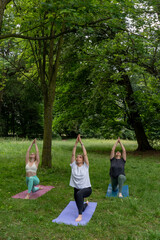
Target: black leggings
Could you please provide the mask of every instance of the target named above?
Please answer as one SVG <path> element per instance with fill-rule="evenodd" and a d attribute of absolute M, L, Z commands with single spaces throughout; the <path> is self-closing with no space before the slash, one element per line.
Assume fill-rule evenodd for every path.
<path fill-rule="evenodd" d="M 89 197 L 91 195 L 92 191 L 91 187 L 87 187 L 89 188 L 78 189 L 74 188 L 74 198 L 76 202 L 77 207 L 79 212 L 79 214 L 83 214 L 82 213 L 85 209 L 87 206 L 86 202 L 84 205 L 84 198 Z"/>

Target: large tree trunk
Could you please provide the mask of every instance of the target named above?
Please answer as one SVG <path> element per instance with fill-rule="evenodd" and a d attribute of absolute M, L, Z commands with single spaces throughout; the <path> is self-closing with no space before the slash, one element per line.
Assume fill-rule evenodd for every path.
<path fill-rule="evenodd" d="M 46 80 L 45 82 L 45 75 L 46 77 L 45 70 L 45 59 L 46 53 L 45 44 L 44 42 L 43 59 L 43 69 L 41 82 L 43 90 L 44 96 L 44 130 L 43 141 L 42 162 L 42 166 L 45 167 L 51 167 L 52 165 L 51 147 L 52 145 L 52 123 L 53 105 L 55 97 L 55 92 L 57 75 L 58 71 L 61 48 L 63 43 L 63 37 L 62 35 L 59 39 L 57 46 L 56 58 L 54 63 L 53 65 L 54 53 L 54 39 L 50 40 L 49 63 L 48 74 L 49 78 L 49 82 L 48 85 Z M 63 25 L 62 30 L 63 31 L 64 30 L 64 26 Z M 54 34 L 53 31 L 52 34 Z"/>
<path fill-rule="evenodd" d="M 0 92 L 0 134 L 2 134 L 2 128 L 3 130 L 2 123 L 1 112 L 3 100 L 2 101 L 3 91 L 2 89 Z"/>
<path fill-rule="evenodd" d="M 125 75 L 122 75 L 124 82 L 124 83 L 126 90 L 127 93 L 126 100 L 128 106 L 129 114 L 129 120 L 131 125 L 135 131 L 137 141 L 138 145 L 138 146 L 137 150 L 140 151 L 153 150 L 149 143 L 146 135 L 145 132 L 140 115 L 138 109 L 136 102 L 133 95 L 133 90 L 131 85 L 130 80 L 127 74 L 123 74 Z"/>
<path fill-rule="evenodd" d="M 42 166 L 51 168 L 52 164 L 52 156 L 51 152 L 52 146 L 52 128 L 53 110 L 53 105 L 55 97 L 55 91 L 56 83 L 57 71 L 55 71 L 53 77 L 51 78 L 53 78 L 50 86 L 48 92 L 46 90 L 46 93 L 44 97 L 44 127 L 43 142 L 42 161 Z"/>
<path fill-rule="evenodd" d="M 0 90 L 0 117 L 1 115 L 1 111 L 3 100 L 3 90 Z"/>
<path fill-rule="evenodd" d="M 52 165 L 52 157 L 51 153 L 52 139 L 52 118 L 53 102 L 52 100 L 45 97 L 44 104 L 44 128 L 43 143 L 42 160 L 42 166 L 45 167 L 51 167 Z"/>

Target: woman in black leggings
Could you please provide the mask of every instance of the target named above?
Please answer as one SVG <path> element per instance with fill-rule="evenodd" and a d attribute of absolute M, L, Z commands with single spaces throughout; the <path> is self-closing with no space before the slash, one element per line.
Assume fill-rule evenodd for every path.
<path fill-rule="evenodd" d="M 122 143 L 121 144 L 120 138 L 118 138 L 112 149 L 110 157 L 111 165 L 110 169 L 110 173 L 112 189 L 114 191 L 116 191 L 119 184 L 119 191 L 118 195 L 119 197 L 123 197 L 122 192 L 122 188 L 124 183 L 126 179 L 124 168 L 125 168 L 126 158 L 126 152 L 125 148 Z M 117 151 L 116 153 L 115 150 L 119 143 L 122 149 L 122 155 L 121 157 L 121 152 Z"/>
<path fill-rule="evenodd" d="M 88 197 L 90 196 L 92 192 L 90 180 L 89 175 L 89 163 L 86 150 L 82 142 L 80 135 L 78 135 L 75 145 L 73 149 L 71 161 L 70 167 L 71 165 L 71 171 L 70 186 L 74 187 L 74 197 L 78 210 L 79 214 L 76 220 L 78 222 L 82 220 L 82 213 L 88 205 L 88 200 L 84 205 L 84 198 Z M 83 155 L 77 155 L 77 157 L 75 159 L 76 149 L 78 142 L 80 142 L 83 151 Z"/>

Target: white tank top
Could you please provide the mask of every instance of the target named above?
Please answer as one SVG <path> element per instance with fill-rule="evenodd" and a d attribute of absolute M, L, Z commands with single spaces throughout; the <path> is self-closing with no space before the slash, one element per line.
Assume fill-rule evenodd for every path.
<path fill-rule="evenodd" d="M 26 168 L 26 172 L 31 172 L 36 173 L 37 172 L 37 168 L 35 163 L 35 161 L 31 167 L 30 167 L 28 163 L 25 168 Z"/>

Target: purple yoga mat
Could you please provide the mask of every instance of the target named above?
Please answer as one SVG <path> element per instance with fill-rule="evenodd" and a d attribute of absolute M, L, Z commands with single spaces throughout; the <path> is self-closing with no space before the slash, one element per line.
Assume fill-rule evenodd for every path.
<path fill-rule="evenodd" d="M 49 191 L 53 188 L 55 187 L 53 186 L 49 186 L 37 185 L 44 188 L 41 190 L 36 191 L 38 192 L 32 193 L 31 191 L 30 195 L 30 199 L 35 199 L 43 195 Z M 28 192 L 28 190 L 21 192 L 11 197 L 14 198 L 25 199 L 26 196 Z"/>
<path fill-rule="evenodd" d="M 90 202 L 85 210 L 82 214 L 82 221 L 78 222 L 75 221 L 75 220 L 78 216 L 78 210 L 75 201 L 70 201 L 68 205 L 66 207 L 56 219 L 52 220 L 52 222 L 60 223 L 64 223 L 64 224 L 77 226 L 80 225 L 86 225 L 90 220 L 96 208 L 97 204 L 96 202 Z"/>

